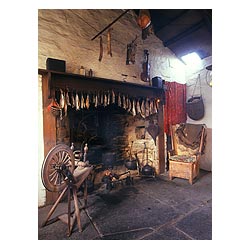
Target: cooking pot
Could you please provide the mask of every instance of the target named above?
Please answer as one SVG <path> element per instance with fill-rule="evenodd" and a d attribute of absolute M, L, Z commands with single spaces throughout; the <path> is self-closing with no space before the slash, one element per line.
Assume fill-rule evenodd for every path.
<path fill-rule="evenodd" d="M 132 158 L 132 159 L 127 160 L 126 159 L 124 163 L 127 169 L 132 170 L 136 170 L 137 168 L 137 160 Z"/>
<path fill-rule="evenodd" d="M 103 163 L 105 167 L 113 167 L 113 165 L 114 165 L 116 161 L 116 157 L 114 156 L 116 156 L 115 152 L 106 152 L 102 154 L 102 163 Z"/>
<path fill-rule="evenodd" d="M 147 164 L 142 168 L 141 173 L 142 175 L 149 176 L 153 176 L 154 174 L 154 168 Z"/>

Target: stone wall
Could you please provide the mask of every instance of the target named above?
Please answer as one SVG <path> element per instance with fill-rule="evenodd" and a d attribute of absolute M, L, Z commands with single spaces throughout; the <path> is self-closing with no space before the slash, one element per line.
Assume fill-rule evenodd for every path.
<path fill-rule="evenodd" d="M 136 22 L 136 17 L 131 10 L 120 19 L 112 26 L 113 30 L 111 31 L 112 57 L 107 54 L 107 30 L 102 35 L 104 52 L 102 61 L 99 63 L 99 37 L 92 41 L 91 40 L 95 35 L 109 24 L 123 12 L 119 9 L 109 10 L 62 10 L 39 10 L 38 13 L 38 60 L 38 68 L 46 68 L 46 61 L 47 57 L 61 59 L 66 61 L 66 72 L 79 73 L 80 66 L 84 67 L 88 70 L 91 68 L 94 72 L 94 76 L 111 79 L 120 80 L 124 79 L 123 74 L 128 75 L 125 80 L 129 82 L 133 82 L 143 84 L 149 84 L 140 80 L 140 75 L 142 71 L 143 50 L 148 49 L 149 53 L 150 77 L 159 76 L 168 81 L 174 80 L 184 74 L 184 71 L 178 71 L 178 66 L 173 63 L 177 60 L 175 56 L 169 49 L 164 47 L 161 42 L 156 36 L 152 34 L 145 40 L 141 40 L 141 31 Z M 135 60 L 135 64 L 126 65 L 127 44 L 137 37 L 136 41 L 137 45 Z"/>

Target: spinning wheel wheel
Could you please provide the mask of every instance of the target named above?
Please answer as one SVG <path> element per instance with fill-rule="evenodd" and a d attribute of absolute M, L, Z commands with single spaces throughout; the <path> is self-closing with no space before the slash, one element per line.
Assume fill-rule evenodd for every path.
<path fill-rule="evenodd" d="M 66 216 L 62 215 L 57 218 L 61 219 L 64 222 L 68 224 L 68 237 L 71 234 L 75 220 L 76 218 L 77 222 L 79 231 L 80 233 L 82 231 L 80 219 L 80 211 L 78 203 L 77 192 L 78 188 L 82 185 L 83 181 L 85 184 L 84 192 L 84 196 L 85 206 L 87 203 L 87 187 L 86 180 L 88 176 L 93 168 L 93 166 L 90 166 L 88 162 L 85 162 L 85 168 L 77 167 L 75 170 L 75 159 L 72 151 L 67 145 L 59 144 L 52 148 L 49 152 L 45 158 L 43 163 L 42 168 L 41 176 L 43 184 L 48 191 L 61 193 L 50 210 L 45 221 L 42 226 L 44 226 L 48 223 L 50 218 L 54 212 L 60 201 L 66 192 L 68 191 L 68 212 Z M 71 213 L 71 196 L 73 196 L 75 210 L 72 218 Z"/>
<path fill-rule="evenodd" d="M 42 171 L 41 175 L 43 184 L 48 191 L 55 192 L 59 192 L 63 190 L 66 186 L 67 185 L 66 181 L 67 177 L 66 174 L 73 174 L 74 169 L 75 167 L 74 156 L 72 151 L 67 145 L 59 144 L 52 148 L 49 152 L 44 160 L 42 167 Z"/>

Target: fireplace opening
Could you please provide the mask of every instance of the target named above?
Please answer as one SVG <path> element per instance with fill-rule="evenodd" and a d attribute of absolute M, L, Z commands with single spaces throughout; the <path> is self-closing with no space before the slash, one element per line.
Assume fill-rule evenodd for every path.
<path fill-rule="evenodd" d="M 67 113 L 64 113 L 63 117 L 57 117 L 57 122 L 56 137 L 57 143 L 64 143 L 68 145 L 74 144 L 74 150 L 82 150 L 86 142 L 88 145 L 88 149 L 87 160 L 92 164 L 101 164 L 106 168 L 118 166 L 124 166 L 125 161 L 132 158 L 139 160 L 142 166 L 148 164 L 149 164 L 157 168 L 159 159 L 158 158 L 158 149 L 156 141 L 158 139 L 152 137 L 149 130 L 150 124 L 158 124 L 158 113 L 156 112 L 144 117 L 139 112 L 133 114 L 130 109 L 123 108 L 123 105 L 118 105 L 117 99 L 115 102 L 108 105 L 97 105 L 93 102 L 89 104 L 88 108 L 80 108 L 77 110 L 75 106 L 71 105 L 67 107 Z M 136 99 L 135 104 L 137 101 L 137 106 L 145 104 L 140 101 L 142 99 Z M 60 93 L 56 93 L 56 98 L 60 103 Z M 145 146 L 147 149 L 147 157 L 145 153 Z"/>

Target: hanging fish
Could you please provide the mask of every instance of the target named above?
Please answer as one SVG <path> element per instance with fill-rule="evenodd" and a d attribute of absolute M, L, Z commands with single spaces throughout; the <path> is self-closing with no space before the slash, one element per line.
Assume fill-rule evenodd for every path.
<path fill-rule="evenodd" d="M 129 98 L 127 94 L 126 99 L 126 109 L 129 109 Z"/>
<path fill-rule="evenodd" d="M 132 115 L 135 116 L 136 114 L 135 104 L 135 100 L 133 100 L 132 103 Z"/>
<path fill-rule="evenodd" d="M 89 109 L 90 105 L 90 101 L 89 94 L 87 94 L 85 107 L 88 109 Z"/>
<path fill-rule="evenodd" d="M 128 97 L 128 110 L 127 108 L 128 112 L 131 112 L 132 106 L 130 99 Z"/>
<path fill-rule="evenodd" d="M 141 107 L 141 115 L 144 119 L 145 117 L 145 102 L 146 101 L 142 100 Z"/>
<path fill-rule="evenodd" d="M 67 106 L 68 106 L 66 102 L 66 98 L 65 100 L 64 107 L 64 112 L 65 118 L 67 115 Z"/>
<path fill-rule="evenodd" d="M 156 109 L 156 113 L 158 113 L 159 108 L 159 104 L 160 100 L 158 99 L 156 99 L 155 103 Z"/>
<path fill-rule="evenodd" d="M 139 100 L 137 100 L 136 105 L 136 112 L 137 114 L 141 114 L 141 111 L 140 104 Z"/>
<path fill-rule="evenodd" d="M 111 104 L 110 103 L 110 92 L 108 90 L 107 99 L 107 105 Z"/>
<path fill-rule="evenodd" d="M 126 99 L 125 95 L 122 96 L 123 104 L 123 108 L 126 109 Z"/>
<path fill-rule="evenodd" d="M 73 109 L 75 106 L 75 99 L 72 91 L 71 94 L 71 104 Z"/>
<path fill-rule="evenodd" d="M 113 90 L 112 91 L 112 103 L 115 103 L 115 94 Z"/>
<path fill-rule="evenodd" d="M 107 105 L 107 94 L 104 94 L 104 107 L 108 106 Z"/>
<path fill-rule="evenodd" d="M 61 92 L 60 97 L 60 102 L 59 100 L 60 108 L 62 108 L 63 109 L 65 105 L 65 100 L 64 93 L 62 89 L 60 89 L 60 94 Z"/>
<path fill-rule="evenodd" d="M 81 109 L 85 108 L 85 102 L 84 97 L 82 91 L 81 93 Z"/>
<path fill-rule="evenodd" d="M 103 93 L 100 93 L 100 105 L 103 105 L 104 103 L 104 98 Z"/>
<path fill-rule="evenodd" d="M 66 98 L 65 96 L 66 102 L 66 104 L 69 106 L 71 106 L 70 101 L 68 89 L 67 88 L 66 94 Z"/>
<path fill-rule="evenodd" d="M 80 110 L 80 101 L 77 91 L 76 94 L 75 100 L 76 104 L 76 110 Z"/>
<path fill-rule="evenodd" d="M 121 107 L 122 106 L 120 94 L 119 92 L 118 97 L 118 106 Z"/>
<path fill-rule="evenodd" d="M 96 93 L 95 98 L 95 106 L 97 109 L 98 103 L 98 97 Z"/>
<path fill-rule="evenodd" d="M 156 103 L 155 100 L 151 101 L 153 102 L 153 114 L 157 113 Z"/>

